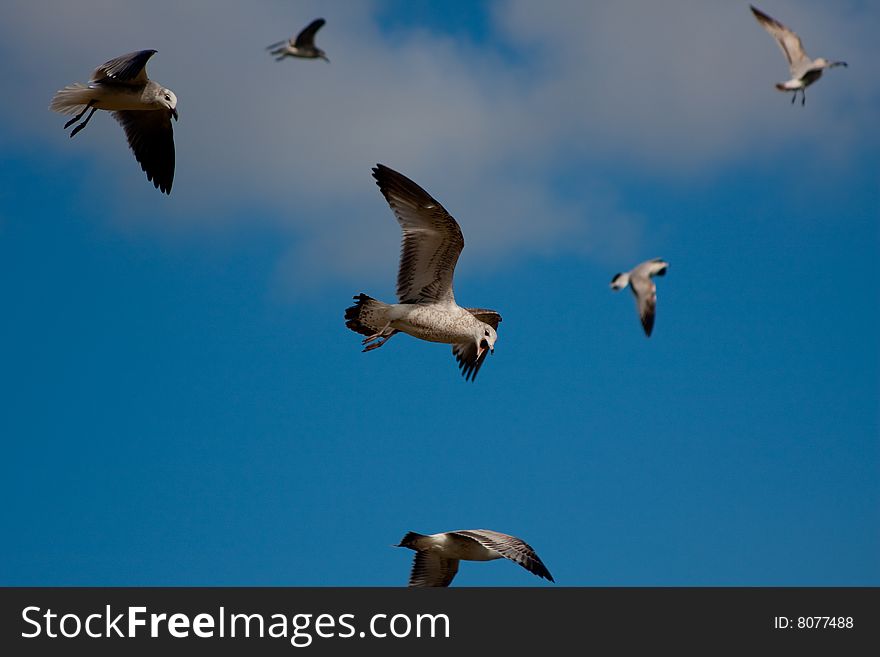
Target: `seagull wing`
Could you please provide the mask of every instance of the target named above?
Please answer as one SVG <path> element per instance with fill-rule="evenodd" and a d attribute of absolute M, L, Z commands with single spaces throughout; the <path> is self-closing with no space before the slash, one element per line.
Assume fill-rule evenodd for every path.
<path fill-rule="evenodd" d="M 476 308 L 464 308 L 479 320 L 491 326 L 497 331 L 502 318 L 498 312 L 490 309 Z"/>
<path fill-rule="evenodd" d="M 650 277 L 638 275 L 633 275 L 630 279 L 630 286 L 636 299 L 637 308 L 645 334 L 650 338 L 653 328 L 656 309 L 656 287 Z"/>
<path fill-rule="evenodd" d="M 417 551 L 414 558 L 408 585 L 410 587 L 448 587 L 458 571 L 459 559 L 445 559 L 434 553 L 425 551 Z"/>
<path fill-rule="evenodd" d="M 157 51 L 152 49 L 133 52 L 110 60 L 97 68 L 92 75 L 91 82 L 97 82 L 110 78 L 115 81 L 136 84 L 145 84 L 148 80 L 145 68 L 147 62 Z"/>
<path fill-rule="evenodd" d="M 462 373 L 466 380 L 475 380 L 476 376 L 486 359 L 489 350 L 484 350 L 481 355 L 477 358 L 477 347 L 473 342 L 453 344 L 452 351 Z"/>
<path fill-rule="evenodd" d="M 170 194 L 175 170 L 175 152 L 170 110 L 129 110 L 113 112 L 113 116 L 123 127 L 130 147 L 148 178 L 156 187 L 166 194 Z"/>
<path fill-rule="evenodd" d="M 380 164 L 373 169 L 373 176 L 399 222 L 403 233 L 396 295 L 401 303 L 431 302 L 442 303 L 454 303 L 453 282 L 454 268 L 465 243 L 459 225 L 436 200 L 417 184 L 393 170 Z"/>
<path fill-rule="evenodd" d="M 758 21 L 770 35 L 774 37 L 787 60 L 792 75 L 798 75 L 803 69 L 804 65 L 810 66 L 811 61 L 805 52 L 801 41 L 797 34 L 771 17 L 750 5 L 752 11 Z"/>
<path fill-rule="evenodd" d="M 320 28 L 327 22 L 322 18 L 318 18 L 311 23 L 298 34 L 293 45 L 298 48 L 309 47 L 314 47 L 314 43 L 315 35 Z"/>
<path fill-rule="evenodd" d="M 518 564 L 533 574 L 553 582 L 554 579 L 533 548 L 519 538 L 491 530 L 478 529 L 476 530 L 460 530 L 449 533 L 472 539 L 476 541 L 486 548 L 496 551 L 504 557 Z"/>

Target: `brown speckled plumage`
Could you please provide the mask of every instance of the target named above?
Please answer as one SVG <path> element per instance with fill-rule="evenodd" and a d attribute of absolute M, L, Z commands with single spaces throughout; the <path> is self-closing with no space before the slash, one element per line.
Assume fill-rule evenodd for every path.
<path fill-rule="evenodd" d="M 357 303 L 345 310 L 346 327 L 367 337 L 363 341 L 366 351 L 377 348 L 399 331 L 427 341 L 453 344 L 453 353 L 466 380 L 473 380 L 494 345 L 500 314 L 493 310 L 462 308 L 455 303 L 453 288 L 454 269 L 464 245 L 464 239 L 459 225 L 433 197 L 411 180 L 387 167 L 380 164 L 373 169 L 373 176 L 399 223 L 403 232 L 397 284 L 398 304 L 387 304 L 362 294 L 354 297 Z"/>

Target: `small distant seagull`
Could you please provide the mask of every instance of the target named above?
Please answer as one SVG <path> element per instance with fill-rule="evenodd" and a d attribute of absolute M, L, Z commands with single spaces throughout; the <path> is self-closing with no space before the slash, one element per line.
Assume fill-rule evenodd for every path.
<path fill-rule="evenodd" d="M 453 291 L 454 268 L 465 243 L 459 225 L 435 199 L 413 181 L 379 163 L 373 170 L 373 176 L 399 222 L 403 233 L 397 285 L 398 304 L 386 304 L 363 294 L 353 297 L 357 303 L 345 311 L 346 327 L 367 337 L 363 340 L 364 352 L 381 347 L 394 335 L 401 331 L 422 340 L 452 344 L 452 351 L 466 380 L 474 380 L 489 351 L 493 351 L 501 316 L 494 310 L 478 308 L 462 308 L 455 301 Z"/>
<path fill-rule="evenodd" d="M 775 84 L 777 89 L 784 92 L 793 91 L 792 104 L 796 100 L 798 91 L 801 91 L 802 105 L 805 105 L 805 89 L 821 77 L 823 69 L 839 66 L 847 66 L 847 62 L 839 61 L 830 62 L 821 57 L 814 60 L 810 59 L 805 52 L 801 40 L 797 34 L 774 19 L 751 5 L 751 10 L 758 21 L 765 29 L 776 40 L 788 62 L 792 79 L 785 82 Z"/>
<path fill-rule="evenodd" d="M 408 587 L 448 587 L 457 572 L 460 560 L 485 561 L 506 558 L 518 564 L 535 575 L 554 582 L 553 578 L 532 547 L 520 539 L 503 533 L 482 529 L 474 529 L 426 535 L 410 532 L 405 535 L 397 547 L 405 547 L 416 551 L 409 580 Z"/>
<path fill-rule="evenodd" d="M 656 286 L 652 280 L 652 276 L 664 276 L 668 267 L 668 263 L 658 258 L 641 263 L 629 272 L 616 274 L 611 281 L 611 288 L 616 291 L 630 286 L 636 300 L 637 308 L 646 336 L 650 337 L 654 324 L 656 304 Z"/>
<path fill-rule="evenodd" d="M 316 47 L 314 43 L 315 36 L 317 32 L 326 22 L 324 18 L 318 18 L 311 23 L 298 34 L 296 38 L 277 42 L 267 47 L 273 55 L 277 55 L 276 61 L 280 61 L 288 56 L 313 59 L 319 58 L 329 62 L 324 51 Z"/>
<path fill-rule="evenodd" d="M 87 110 L 92 110 L 86 118 L 70 132 L 71 138 L 85 127 L 97 109 L 109 110 L 125 131 L 129 145 L 147 177 L 162 192 L 170 195 L 175 169 L 175 151 L 171 118 L 178 119 L 177 98 L 172 91 L 147 78 L 145 65 L 156 50 L 143 50 L 123 55 L 107 62 L 95 70 L 88 85 L 76 83 L 59 90 L 51 101 L 50 109 L 60 113 L 77 115 L 65 124 L 65 129 L 81 119 Z"/>

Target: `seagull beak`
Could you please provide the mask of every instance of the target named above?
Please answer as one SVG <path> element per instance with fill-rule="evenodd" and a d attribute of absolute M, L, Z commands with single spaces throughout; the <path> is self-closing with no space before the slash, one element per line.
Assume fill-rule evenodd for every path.
<path fill-rule="evenodd" d="M 178 112 L 176 107 L 171 109 L 171 113 L 175 120 L 176 122 L 178 119 Z"/>

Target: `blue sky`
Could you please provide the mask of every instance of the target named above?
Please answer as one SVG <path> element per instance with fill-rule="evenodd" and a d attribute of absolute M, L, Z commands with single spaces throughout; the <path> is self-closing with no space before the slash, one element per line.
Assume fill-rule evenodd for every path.
<path fill-rule="evenodd" d="M 809 89 L 805 108 L 772 89 L 787 74 L 783 58 L 743 3 L 403 2 L 120 3 L 116 33 L 90 19 L 105 3 L 12 2 L 0 27 L 1 75 L 18 93 L 0 107 L 0 396 L 2 523 L 0 583 L 8 585 L 403 585 L 412 553 L 390 547 L 406 533 L 484 527 L 518 535 L 535 547 L 560 585 L 879 585 L 880 569 L 880 360 L 875 260 L 880 246 L 880 84 L 864 73 L 880 56 L 871 32 L 880 15 L 868 4 L 768 1 L 760 7 L 800 32 L 810 55 L 848 60 Z M 425 187 L 459 220 L 467 243 L 457 272 L 456 296 L 464 305 L 496 307 L 504 317 L 495 351 L 473 385 L 462 380 L 448 348 L 401 337 L 367 355 L 341 318 L 354 293 L 393 299 L 400 229 L 369 175 L 376 161 L 398 169 Z M 147 71 L 179 96 L 175 190 L 166 198 L 144 179 L 113 119 L 102 112 L 72 141 L 61 128 L 65 118 L 46 109 L 53 93 L 115 55 L 149 46 L 158 50 Z M 658 319 L 650 341 L 643 336 L 629 292 L 611 293 L 611 276 L 652 256 L 670 261 L 668 276 L 658 280 Z M 318 16 L 328 19 L 317 40 L 333 62 L 273 61 L 262 49 Z M 546 585 L 509 562 L 463 564 L 454 585 Z"/>

